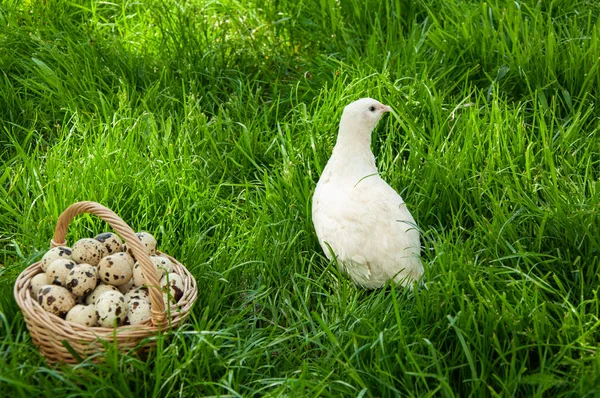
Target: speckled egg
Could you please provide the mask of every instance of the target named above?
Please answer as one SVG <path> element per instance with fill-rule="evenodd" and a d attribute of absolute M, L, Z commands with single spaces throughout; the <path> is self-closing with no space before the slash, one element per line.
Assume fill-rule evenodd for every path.
<path fill-rule="evenodd" d="M 94 305 L 87 305 L 77 304 L 67 313 L 66 318 L 67 321 L 76 323 L 90 327 L 98 326 L 98 316 Z"/>
<path fill-rule="evenodd" d="M 96 287 L 98 282 L 97 268 L 89 264 L 81 263 L 83 264 L 76 265 L 68 274 L 66 278 L 66 286 L 75 296 L 79 297 L 87 295 L 93 291 Z"/>
<path fill-rule="evenodd" d="M 156 250 L 157 242 L 153 236 L 147 232 L 137 232 L 136 235 L 142 244 L 145 249 L 147 254 L 151 255 L 155 254 Z M 129 252 L 135 259 L 135 257 L 131 251 L 125 243 L 124 247 L 124 251 Z"/>
<path fill-rule="evenodd" d="M 86 263 L 95 266 L 97 266 L 101 259 L 106 256 L 108 252 L 104 244 L 95 239 L 85 238 L 77 241 L 72 248 L 72 259 L 78 263 Z"/>
<path fill-rule="evenodd" d="M 103 327 L 113 327 L 115 324 L 119 325 L 123 323 L 127 314 L 127 307 L 123 295 L 119 292 L 109 291 L 101 294 L 98 298 L 95 305 L 98 318 L 99 325 Z"/>
<path fill-rule="evenodd" d="M 87 304 L 95 304 L 100 295 L 108 291 L 110 291 L 119 292 L 117 288 L 114 286 L 101 283 L 86 297 L 85 302 Z"/>
<path fill-rule="evenodd" d="M 120 286 L 126 284 L 131 280 L 133 273 L 133 268 L 134 262 L 131 256 L 128 253 L 120 252 L 103 258 L 98 265 L 98 273 L 100 278 L 104 283 L 116 286 Z"/>
<path fill-rule="evenodd" d="M 141 299 L 131 299 L 127 304 L 127 311 L 126 322 L 132 325 L 137 324 L 151 317 L 152 316 L 150 303 L 148 301 Z"/>
<path fill-rule="evenodd" d="M 52 262 L 48 267 L 46 273 L 50 279 L 52 284 L 65 287 L 66 285 L 66 280 L 67 276 L 72 269 L 77 265 L 73 260 L 63 259 L 57 259 Z"/>
<path fill-rule="evenodd" d="M 136 235 L 142 244 L 145 247 L 147 254 L 151 255 L 156 253 L 157 241 L 154 236 L 147 232 L 142 231 L 137 233 L 136 234 Z"/>
<path fill-rule="evenodd" d="M 52 284 L 52 280 L 50 279 L 46 273 L 41 273 L 36 275 L 31 279 L 30 284 L 30 290 L 32 294 L 32 297 L 37 298 L 38 296 L 39 289 L 43 286 Z"/>
<path fill-rule="evenodd" d="M 150 296 L 147 288 L 143 287 L 135 287 L 128 291 L 125 295 L 125 301 L 128 302 L 132 300 L 137 299 L 144 300 L 150 302 Z"/>
<path fill-rule="evenodd" d="M 113 233 L 109 232 L 105 232 L 98 235 L 93 238 L 101 242 L 105 245 L 105 246 L 109 255 L 115 253 L 123 251 L 123 243 L 119 236 Z"/>
<path fill-rule="evenodd" d="M 131 290 L 134 285 L 133 283 L 134 281 L 132 276 L 130 280 L 128 283 L 127 283 L 123 285 L 117 286 L 118 290 L 124 295 Z"/>
<path fill-rule="evenodd" d="M 170 273 L 162 278 L 160 282 L 161 287 L 164 293 L 163 296 L 165 304 L 167 301 L 167 294 L 170 294 L 171 303 L 175 303 L 179 301 L 183 295 L 184 286 L 183 279 L 178 274 L 174 273 Z M 166 287 L 168 282 L 169 289 L 168 291 Z M 166 280 L 168 276 L 168 281 Z"/>
<path fill-rule="evenodd" d="M 64 287 L 53 285 L 45 285 L 40 288 L 38 296 L 38 303 L 47 311 L 55 315 L 62 317 L 75 305 L 75 301 L 73 295 Z"/>
<path fill-rule="evenodd" d="M 165 271 L 165 273 L 170 273 L 173 269 L 173 265 L 172 261 L 168 258 L 164 256 L 160 255 L 151 255 L 150 258 L 154 265 L 159 269 L 161 269 Z"/>
<path fill-rule="evenodd" d="M 40 262 L 41 269 L 45 272 L 47 271 L 47 267 L 55 260 L 59 259 L 63 259 L 72 260 L 72 249 L 68 247 L 60 246 L 48 250 L 50 251 L 45 253 Z"/>
<path fill-rule="evenodd" d="M 136 262 L 133 268 L 133 277 L 135 286 L 143 286 L 147 284 L 143 271 L 141 263 Z M 158 269 L 155 262 L 152 261 L 155 270 L 158 272 L 157 277 L 159 281 L 166 273 L 164 269 Z"/>

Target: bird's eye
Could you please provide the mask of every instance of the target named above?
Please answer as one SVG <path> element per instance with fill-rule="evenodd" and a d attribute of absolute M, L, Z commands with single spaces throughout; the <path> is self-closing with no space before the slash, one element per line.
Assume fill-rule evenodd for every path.
<path fill-rule="evenodd" d="M 376 108 L 374 107 L 376 106 L 370 106 L 369 109 L 369 111 L 374 112 Z"/>

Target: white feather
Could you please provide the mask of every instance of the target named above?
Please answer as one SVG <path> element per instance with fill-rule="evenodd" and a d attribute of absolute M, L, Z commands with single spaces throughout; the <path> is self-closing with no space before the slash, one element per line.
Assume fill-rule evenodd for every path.
<path fill-rule="evenodd" d="M 370 148 L 372 131 L 383 113 L 388 112 L 390 108 L 370 98 L 364 98 L 347 106 L 344 110 L 340 124 L 337 143 L 316 187 L 313 197 L 312 210 L 313 223 L 321 246 L 329 260 L 335 255 L 340 268 L 350 276 L 357 284 L 366 288 L 379 288 L 391 279 L 403 285 L 411 284 L 422 276 L 423 269 L 420 259 L 420 237 L 415 221 L 398 193 L 379 176 L 373 154 Z"/>

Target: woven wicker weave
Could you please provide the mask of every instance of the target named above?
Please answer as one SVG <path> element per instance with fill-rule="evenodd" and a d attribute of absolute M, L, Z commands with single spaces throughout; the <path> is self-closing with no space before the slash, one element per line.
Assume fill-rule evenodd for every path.
<path fill-rule="evenodd" d="M 141 341 L 156 335 L 160 332 L 176 327 L 184 321 L 197 297 L 197 288 L 195 280 L 185 267 L 172 257 L 162 253 L 156 252 L 169 258 L 173 263 L 173 271 L 182 277 L 184 283 L 183 296 L 178 302 L 165 309 L 162 293 L 154 266 L 134 232 L 122 219 L 109 209 L 95 202 L 77 202 L 66 209 L 58 219 L 51 247 L 67 245 L 65 238 L 70 221 L 76 216 L 83 213 L 93 214 L 105 221 L 120 235 L 141 265 L 148 284 L 152 309 L 152 317 L 138 324 L 113 328 L 89 327 L 67 321 L 44 310 L 38 303 L 37 298 L 32 297 L 29 286 L 32 278 L 41 272 L 40 261 L 28 267 L 17 278 L 14 289 L 14 296 L 24 315 L 25 321 L 34 343 L 49 362 L 76 363 L 82 358 L 104 352 L 104 345 L 116 345 L 121 352 L 127 352 L 134 348 L 144 351 L 156 344 L 150 338 L 140 346 Z M 93 361 L 101 361 L 104 355 L 95 355 Z"/>

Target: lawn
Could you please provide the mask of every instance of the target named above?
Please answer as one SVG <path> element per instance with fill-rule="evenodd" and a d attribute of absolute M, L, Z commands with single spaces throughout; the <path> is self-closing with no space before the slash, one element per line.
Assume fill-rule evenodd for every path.
<path fill-rule="evenodd" d="M 475 397 L 490 396 L 598 396 L 600 392 L 600 70 L 600 3 L 591 0 L 521 1 L 348 0 L 180 1 L 0 0 L 0 397 L 81 396 L 116 397 L 167 396 L 349 396 L 372 397 L 413 396 Z M 161 249 L 184 263 L 197 280 L 199 297 L 185 326 L 158 337 L 158 348 L 147 360 L 110 351 L 102 365 L 86 361 L 74 366 L 47 365 L 33 344 L 11 290 L 18 275 L 47 251 L 58 215 L 73 202 L 93 200 L 113 209 L 136 230 L 153 232 Z M 311 221 L 311 194 L 334 145 L 343 106 L 368 95 L 395 109 L 378 124 L 372 143 L 382 177 L 404 197 L 422 232 L 424 279 L 415 290 L 391 287 L 369 292 L 354 286 L 321 251 Z M 93 216 L 80 216 L 69 226 L 68 242 L 107 230 L 109 226 Z"/>

